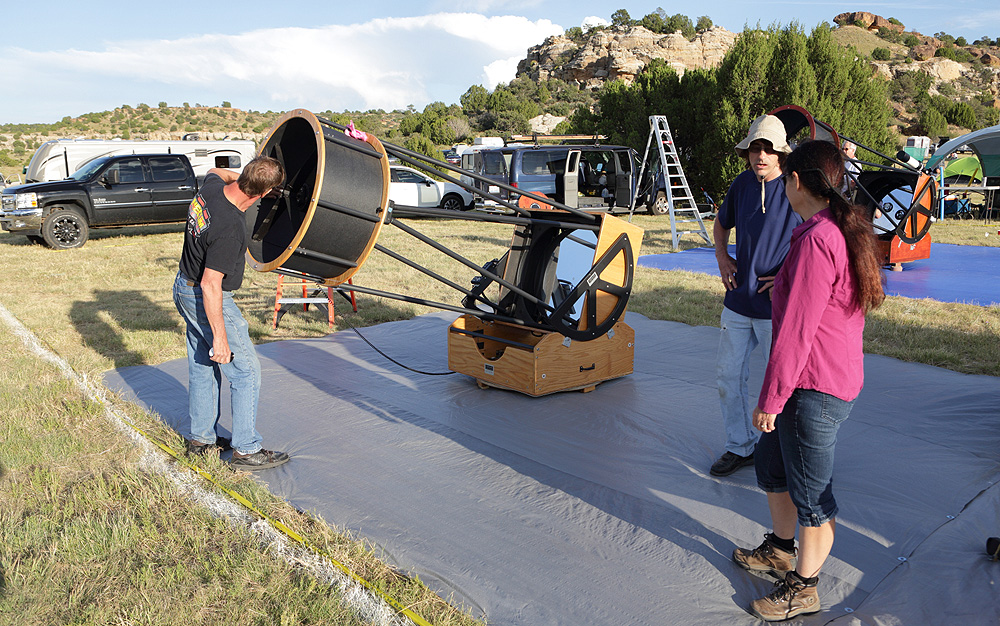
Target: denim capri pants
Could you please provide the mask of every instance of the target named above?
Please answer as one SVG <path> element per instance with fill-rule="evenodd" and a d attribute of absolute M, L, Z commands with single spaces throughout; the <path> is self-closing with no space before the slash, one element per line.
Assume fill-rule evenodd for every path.
<path fill-rule="evenodd" d="M 806 389 L 796 389 L 777 418 L 775 431 L 762 434 L 755 451 L 755 468 L 759 487 L 766 492 L 773 493 L 788 492 L 796 508 L 799 526 L 818 527 L 836 517 L 838 509 L 833 493 L 834 450 L 840 425 L 849 415 L 855 400 L 846 401 L 822 392 Z"/>

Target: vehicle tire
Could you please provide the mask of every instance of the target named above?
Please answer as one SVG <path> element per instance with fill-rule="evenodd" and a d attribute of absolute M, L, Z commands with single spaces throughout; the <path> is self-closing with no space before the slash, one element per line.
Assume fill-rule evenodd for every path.
<path fill-rule="evenodd" d="M 658 191 L 652 204 L 648 205 L 648 212 L 652 215 L 666 215 L 669 211 L 669 204 L 668 206 L 666 195 L 664 191 Z"/>
<path fill-rule="evenodd" d="M 465 209 L 465 204 L 460 195 L 451 193 L 444 196 L 439 207 L 446 210 L 460 211 Z"/>
<path fill-rule="evenodd" d="M 74 209 L 58 209 L 51 212 L 45 219 L 42 225 L 42 236 L 46 244 L 55 249 L 70 249 L 82 247 L 89 238 L 89 228 L 86 218 L 78 211 Z"/>

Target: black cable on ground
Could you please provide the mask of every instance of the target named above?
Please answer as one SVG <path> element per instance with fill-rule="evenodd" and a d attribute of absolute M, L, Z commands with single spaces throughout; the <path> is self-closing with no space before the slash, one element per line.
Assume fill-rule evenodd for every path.
<path fill-rule="evenodd" d="M 454 374 L 455 372 L 451 371 L 443 372 L 426 372 L 412 368 L 403 364 L 384 353 L 361 334 L 359 330 L 342 317 L 340 319 L 346 324 L 366 343 L 379 354 L 388 360 L 400 367 L 418 374 L 432 376 L 441 376 Z"/>

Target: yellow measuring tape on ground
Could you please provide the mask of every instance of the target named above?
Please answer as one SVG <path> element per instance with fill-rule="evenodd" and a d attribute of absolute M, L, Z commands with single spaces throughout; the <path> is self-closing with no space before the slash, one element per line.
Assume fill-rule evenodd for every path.
<path fill-rule="evenodd" d="M 226 487 L 218 482 L 213 475 L 192 463 L 166 444 L 157 439 L 129 421 L 126 423 L 180 463 L 196 472 L 284 535 L 316 554 L 328 560 L 348 577 L 361 585 L 419 626 L 433 626 L 433 625 L 393 598 L 377 588 L 368 581 L 318 547 L 311 544 L 302 536 L 281 522 L 269 516 L 240 494 Z"/>
<path fill-rule="evenodd" d="M 182 464 L 194 471 L 271 525 L 275 529 L 313 553 L 329 561 L 350 579 L 355 581 L 418 626 L 434 626 L 418 615 L 398 601 L 380 590 L 321 549 L 311 544 L 303 537 L 282 523 L 261 511 L 242 495 L 222 485 L 209 473 L 193 464 L 166 444 L 158 440 L 135 424 L 126 416 L 111 406 L 102 387 L 92 385 L 52 349 L 43 345 L 41 341 L 0 303 L 0 320 L 8 325 L 16 336 L 20 338 L 24 344 L 40 357 L 54 364 L 69 379 L 75 383 L 93 401 L 100 404 L 111 414 Z"/>

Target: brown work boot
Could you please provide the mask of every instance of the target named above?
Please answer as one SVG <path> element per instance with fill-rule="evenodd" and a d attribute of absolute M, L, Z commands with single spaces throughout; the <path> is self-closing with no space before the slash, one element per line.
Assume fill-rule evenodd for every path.
<path fill-rule="evenodd" d="M 763 543 L 755 549 L 736 548 L 733 553 L 733 561 L 742 568 L 754 572 L 769 573 L 777 578 L 782 579 L 796 567 L 796 551 L 788 552 L 771 543 L 766 536 Z"/>
<path fill-rule="evenodd" d="M 790 573 L 784 579 L 775 583 L 775 589 L 765 596 L 751 603 L 750 610 L 757 617 L 768 622 L 786 620 L 802 614 L 809 614 L 819 612 L 821 607 L 816 585 L 806 585 Z"/>

